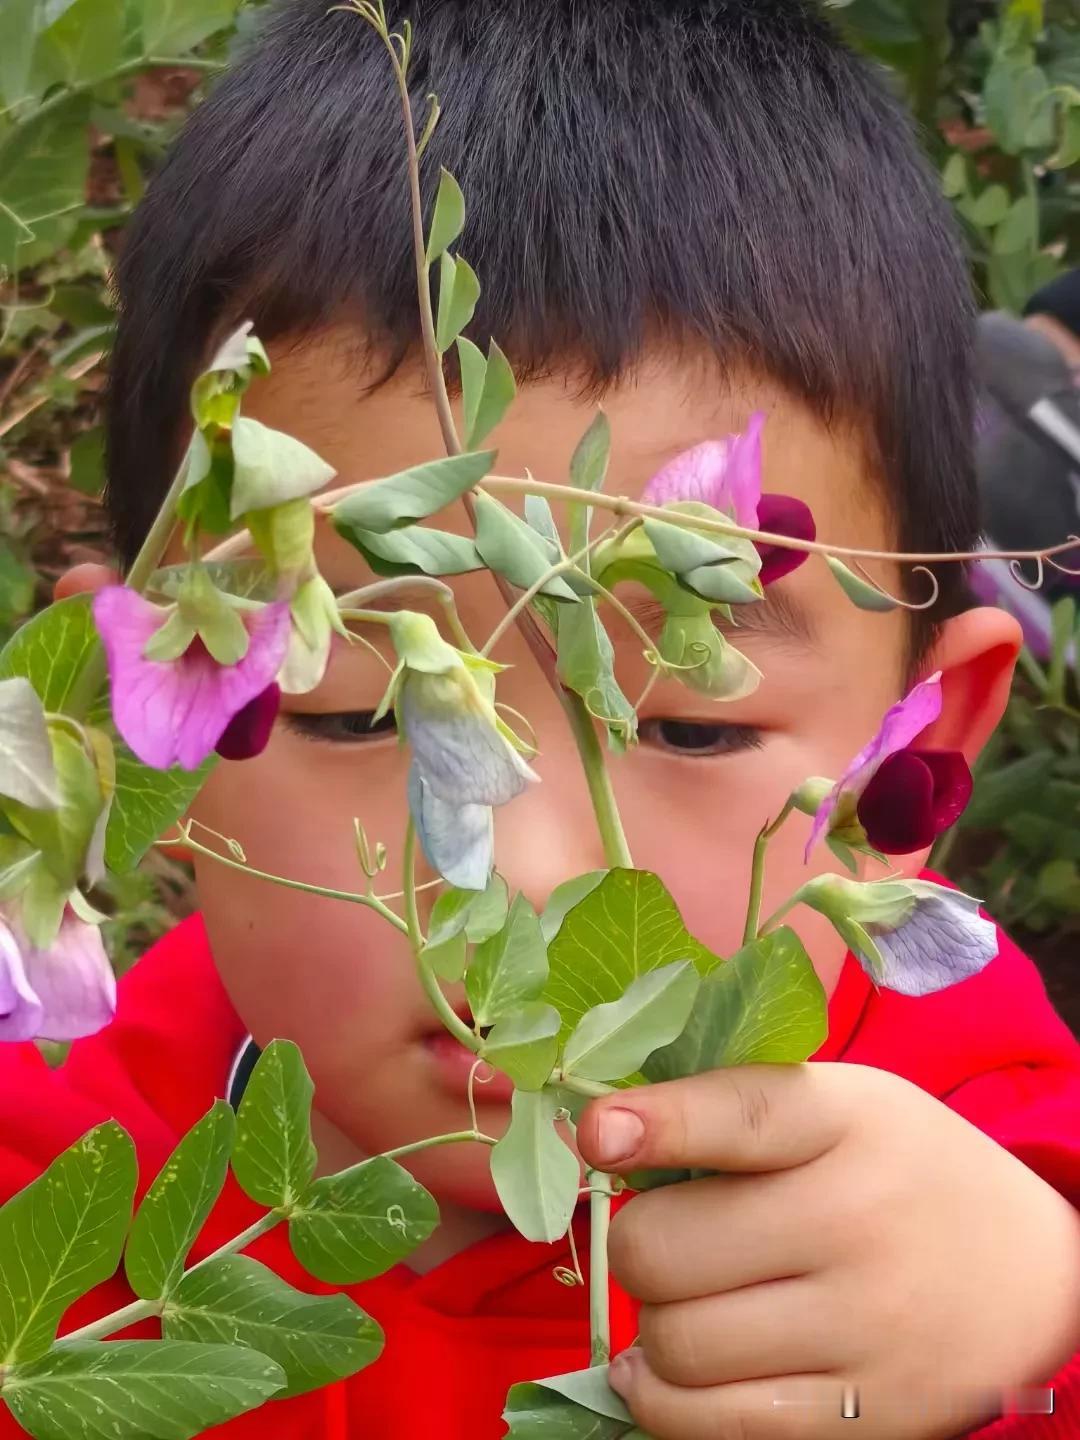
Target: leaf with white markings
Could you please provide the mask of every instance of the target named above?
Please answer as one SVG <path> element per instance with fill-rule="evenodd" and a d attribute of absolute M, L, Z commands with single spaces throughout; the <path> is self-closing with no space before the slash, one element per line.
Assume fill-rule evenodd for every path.
<path fill-rule="evenodd" d="M 111 1341 L 107 1343 L 65 1343 L 31 1365 L 18 1367 L 6 1376 L 2 1396 L 19 1423 L 37 1440 L 190 1440 L 214 1426 L 253 1409 L 280 1390 L 285 1378 L 280 1368 L 262 1354 L 229 1346 L 163 1341 Z"/>
<path fill-rule="evenodd" d="M 634 979 L 674 961 L 689 959 L 702 977 L 724 962 L 687 932 L 676 904 L 657 875 L 643 870 L 615 869 L 606 874 L 595 889 L 569 911 L 549 949 L 550 975 L 542 997 L 560 1010 L 567 1033 L 592 1007 L 619 999 Z"/>
<path fill-rule="evenodd" d="M 137 1171 L 134 1147 L 128 1134 L 112 1120 L 90 1131 L 61 1155 L 33 1182 L 0 1208 L 0 1367 L 30 1361 L 48 1351 L 67 1306 L 115 1273 L 130 1219 Z"/>
<path fill-rule="evenodd" d="M 289 1219 L 289 1238 L 295 1256 L 313 1276 L 330 1284 L 352 1284 L 371 1279 L 392 1267 L 428 1238 L 438 1223 L 438 1208 L 432 1196 L 402 1167 L 381 1155 L 335 1175 L 314 1181 Z"/>
<path fill-rule="evenodd" d="M 259 1352 L 280 1366 L 287 1382 L 282 1395 L 302 1394 L 355 1374 L 378 1358 L 384 1341 L 382 1329 L 347 1296 L 312 1296 L 293 1289 L 265 1266 L 246 1256 L 234 1255 L 210 1260 L 186 1273 L 164 1310 L 162 1331 L 168 1339 L 235 1345 Z"/>
<path fill-rule="evenodd" d="M 680 1035 L 688 1019 L 701 981 L 690 960 L 665 965 L 635 979 L 620 998 L 586 1012 L 566 1042 L 562 1070 L 586 1080 L 609 1081 L 621 1079 L 638 1070 L 653 1051 L 670 1044 Z"/>
<path fill-rule="evenodd" d="M 506 923 L 500 931 L 478 946 L 466 976 L 466 990 L 475 1023 L 481 1027 L 489 1025 L 524 1002 L 537 998 L 544 986 L 548 973 L 546 948 L 536 911 L 520 893 L 513 901 Z"/>
<path fill-rule="evenodd" d="M 491 1173 L 500 1201 L 509 1218 L 526 1240 L 550 1243 L 565 1234 L 575 1207 L 580 1180 L 580 1163 L 564 1142 L 555 1127 L 560 1101 L 549 1093 L 515 1090 L 512 1099 L 512 1120 L 506 1132 L 491 1150 Z"/>
<path fill-rule="evenodd" d="M 673 1044 L 653 1054 L 641 1069 L 655 1083 L 725 1066 L 755 1063 L 802 1063 L 818 1050 L 828 1034 L 828 1003 L 822 984 L 797 934 L 786 926 L 748 945 L 704 979 L 685 1029 Z"/>
<path fill-rule="evenodd" d="M 315 1169 L 317 1155 L 312 1139 L 310 1117 L 313 1085 L 299 1050 L 291 1041 L 275 1040 L 263 1051 L 249 1079 L 238 1111 L 236 1137 L 232 1160 L 234 1172 L 241 1187 L 254 1200 L 269 1207 L 287 1209 L 295 1205 L 308 1186 Z"/>
<path fill-rule="evenodd" d="M 125 1272 L 135 1295 L 154 1300 L 166 1297 L 180 1279 L 187 1256 L 225 1183 L 235 1130 L 235 1115 L 228 1104 L 220 1100 L 182 1139 L 153 1182 L 134 1218 L 125 1255 Z"/>

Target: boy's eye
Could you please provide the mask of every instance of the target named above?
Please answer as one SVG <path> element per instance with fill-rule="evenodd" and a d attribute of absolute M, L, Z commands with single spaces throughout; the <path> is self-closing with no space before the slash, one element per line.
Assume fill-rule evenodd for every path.
<path fill-rule="evenodd" d="M 639 730 L 641 742 L 686 755 L 713 756 L 743 750 L 760 748 L 763 742 L 760 731 L 750 726 L 727 723 L 702 723 L 671 719 L 658 718 L 642 721 Z"/>
<path fill-rule="evenodd" d="M 373 724 L 375 710 L 356 710 L 341 712 L 289 712 L 282 717 L 289 729 L 306 738 L 336 743 L 360 743 L 381 738 L 396 731 L 395 717 L 392 710 Z"/>

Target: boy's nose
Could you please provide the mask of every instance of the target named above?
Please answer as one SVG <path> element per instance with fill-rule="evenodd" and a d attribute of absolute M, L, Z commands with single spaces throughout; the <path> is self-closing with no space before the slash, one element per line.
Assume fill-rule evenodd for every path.
<path fill-rule="evenodd" d="M 579 756 L 561 711 L 553 697 L 551 704 L 556 713 L 537 732 L 540 754 L 530 762 L 541 783 L 529 785 L 523 794 L 495 811 L 495 863 L 513 893 L 520 890 L 538 911 L 542 909 L 553 889 L 562 882 L 587 871 L 603 868 L 607 865 Z"/>

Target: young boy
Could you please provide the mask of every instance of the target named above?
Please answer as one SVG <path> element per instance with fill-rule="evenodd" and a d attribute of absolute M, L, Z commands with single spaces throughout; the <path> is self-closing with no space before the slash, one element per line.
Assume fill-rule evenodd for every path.
<path fill-rule="evenodd" d="M 943 204 L 896 104 L 801 0 L 411 0 L 388 6 L 392 24 L 414 19 L 413 96 L 437 92 L 445 112 L 423 163 L 428 192 L 442 164 L 462 183 L 469 211 L 461 246 L 485 286 L 471 334 L 499 339 L 523 381 L 519 399 L 496 435 L 500 471 L 558 480 L 601 395 L 615 434 L 609 488 L 633 497 L 669 457 L 767 410 L 765 484 L 808 502 L 822 536 L 853 546 L 935 552 L 973 547 L 977 532 L 970 462 L 969 303 L 966 274 Z M 705 1168 L 715 1177 L 632 1198 L 612 1227 L 613 1275 L 642 1306 L 611 1375 L 642 1429 L 658 1440 L 821 1440 L 838 1434 L 842 1383 L 859 1387 L 863 1431 L 879 1440 L 1080 1436 L 1080 1049 L 1051 1008 L 1034 967 L 1008 943 L 980 975 L 924 1000 L 877 992 L 825 923 L 795 919 L 830 997 L 830 1037 L 808 1066 L 747 1066 L 593 1102 L 578 1131 L 584 1158 L 616 1172 L 654 1164 Z M 348 480 L 378 477 L 439 454 L 439 432 L 420 368 L 400 114 L 384 52 L 365 24 L 316 0 L 285 0 L 189 124 L 132 225 L 118 279 L 123 312 L 114 366 L 109 504 L 125 559 L 141 541 L 187 438 L 186 388 L 223 333 L 250 317 L 275 362 L 244 408 L 315 447 Z M 213 1097 L 240 1093 L 249 1045 L 288 1035 L 300 1045 L 316 1082 L 316 1136 L 323 1170 L 466 1123 L 466 1058 L 429 1012 L 403 944 L 366 910 L 297 895 L 203 859 L 197 866 L 202 914 L 170 934 L 123 982 L 117 1022 L 51 1075 L 28 1046 L 0 1055 L 1 1186 L 12 1192 L 93 1123 L 115 1115 L 137 1139 L 145 1184 Z M 640 747 L 611 768 L 635 863 L 664 875 L 692 932 L 723 955 L 739 947 L 752 837 L 807 775 L 838 775 L 913 677 L 941 670 L 945 712 L 926 741 L 976 756 L 1002 713 L 1018 643 L 1015 624 L 998 610 L 964 610 L 961 571 L 945 566 L 936 616 L 858 612 L 814 562 L 781 581 L 739 636 L 766 679 L 751 698 L 720 707 L 664 682 L 642 710 Z M 551 1278 L 567 1247 L 528 1246 L 500 1218 L 481 1147 L 449 1147 L 416 1156 L 413 1173 L 438 1196 L 443 1224 L 407 1264 L 352 1292 L 388 1332 L 384 1357 L 344 1387 L 277 1404 L 224 1428 L 230 1436 L 494 1439 L 507 1386 L 587 1364 L 585 1295 Z M 352 817 L 395 848 L 404 822 L 405 760 L 386 726 L 368 727 L 384 680 L 357 646 L 337 654 L 320 689 L 289 701 L 263 757 L 217 767 L 193 812 L 269 873 L 353 888 Z M 565 877 L 603 864 L 587 796 L 559 707 L 516 633 L 506 638 L 501 696 L 536 727 L 542 783 L 498 814 L 497 867 L 537 904 Z M 805 824 L 791 823 L 769 857 L 767 909 L 804 882 Z M 483 639 L 501 611 L 490 577 L 453 582 L 466 628 Z M 1003 1389 L 1054 1384 L 1058 1414 L 996 1417 Z M 320 536 L 320 564 L 332 585 L 363 585 L 365 565 L 341 540 Z M 250 1222 L 251 1206 L 229 1189 L 195 1252 L 203 1255 Z M 274 1231 L 250 1253 L 310 1289 Z M 477 1090 L 486 1131 L 506 1124 L 506 1091 L 498 1080 Z M 117 1280 L 72 1309 L 72 1326 L 125 1302 Z M 624 636 L 620 661 L 634 695 L 635 641 Z"/>

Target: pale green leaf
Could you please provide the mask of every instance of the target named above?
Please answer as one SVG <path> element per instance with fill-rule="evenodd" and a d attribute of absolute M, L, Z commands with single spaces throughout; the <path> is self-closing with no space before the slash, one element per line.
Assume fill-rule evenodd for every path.
<path fill-rule="evenodd" d="M 828 1002 L 820 980 L 798 936 L 786 926 L 751 944 L 717 968 L 703 981 L 686 1027 L 678 1039 L 649 1058 L 641 1068 L 653 1083 L 721 1067 L 754 1063 L 801 1063 L 818 1051 L 828 1034 Z"/>
<path fill-rule="evenodd" d="M 696 613 L 667 613 L 658 648 L 661 658 L 670 665 L 678 667 L 676 678 L 683 684 L 714 699 L 732 701 L 753 693 L 761 681 L 761 673 L 744 654 L 729 643 L 718 629 L 707 602 L 702 601 Z"/>
<path fill-rule="evenodd" d="M 41 702 L 26 677 L 14 676 L 0 681 L 0 795 L 34 809 L 56 807 L 60 799 L 52 751 Z"/>
<path fill-rule="evenodd" d="M 943 189 L 946 196 L 954 199 L 964 194 L 967 188 L 967 158 L 962 151 L 957 150 L 951 153 L 942 173 L 942 179 Z"/>
<path fill-rule="evenodd" d="M 634 980 L 619 999 L 596 1007 L 583 1016 L 567 1040 L 563 1061 L 563 1072 L 585 1079 L 608 1081 L 622 1079 L 638 1070 L 653 1051 L 670 1044 L 680 1035 L 688 1019 L 701 981 L 690 960 L 683 960 L 654 969 Z"/>
<path fill-rule="evenodd" d="M 335 516 L 335 529 L 362 554 L 375 574 L 391 578 L 411 574 L 442 576 L 462 574 L 482 569 L 484 565 L 472 538 L 414 524 L 380 534 L 347 524 Z"/>
<path fill-rule="evenodd" d="M 478 946 L 466 976 L 466 990 L 475 1023 L 482 1027 L 489 1025 L 521 1004 L 540 995 L 548 975 L 546 948 L 537 914 L 524 896 L 519 894 L 514 898 L 504 928 Z"/>
<path fill-rule="evenodd" d="M 984 189 L 981 194 L 966 207 L 965 214 L 977 225 L 983 228 L 992 228 L 1001 223 L 1009 209 L 1010 203 L 1009 193 L 1003 185 L 993 184 Z"/>
<path fill-rule="evenodd" d="M 332 511 L 336 528 L 344 526 L 384 534 L 436 513 L 478 483 L 489 473 L 495 457 L 495 451 L 471 452 L 434 461 L 367 484 L 338 503 Z"/>
<path fill-rule="evenodd" d="M 609 1366 L 599 1365 L 553 1377 L 535 1382 L 544 1389 L 555 1393 L 592 1412 L 626 1424 L 633 1424 L 632 1418 L 624 1402 L 610 1387 L 608 1376 Z"/>
<path fill-rule="evenodd" d="M 440 181 L 427 244 L 426 257 L 429 264 L 433 264 L 457 240 L 464 226 L 465 214 L 465 200 L 459 185 L 451 173 L 444 168 L 440 171 Z"/>
<path fill-rule="evenodd" d="M 446 252 L 441 256 L 438 312 L 436 326 L 436 342 L 440 353 L 444 353 L 461 333 L 471 320 L 481 292 L 477 276 L 467 262 Z"/>
<path fill-rule="evenodd" d="M 125 1254 L 125 1273 L 135 1295 L 155 1300 L 168 1296 L 180 1278 L 186 1258 L 225 1183 L 235 1132 L 235 1116 L 229 1104 L 219 1100 L 199 1122 L 185 1135 L 157 1175 L 135 1215 Z"/>
<path fill-rule="evenodd" d="M 288 1209 L 296 1205 L 314 1173 L 317 1156 L 312 1140 L 310 1116 L 313 1085 L 298 1047 L 288 1040 L 275 1040 L 262 1052 L 247 1084 L 237 1117 L 237 1128 L 232 1163 L 238 1183 L 252 1199 L 268 1207 Z"/>
<path fill-rule="evenodd" d="M 550 1243 L 565 1234 L 575 1207 L 580 1180 L 580 1164 L 554 1127 L 560 1103 L 550 1093 L 515 1090 L 512 1100 L 511 1125 L 491 1151 L 491 1174 L 502 1206 L 517 1229 L 527 1240 Z"/>
<path fill-rule="evenodd" d="M 464 336 L 459 336 L 456 342 L 461 379 L 463 420 L 466 444 L 470 445 L 483 392 L 488 363 L 482 352 L 476 344 Z"/>
<path fill-rule="evenodd" d="M 69 1305 L 112 1275 L 117 1268 L 130 1218 L 136 1180 L 136 1157 L 131 1139 L 120 1126 L 111 1120 L 90 1131 L 55 1160 L 44 1173 L 0 1208 L 0 1366 L 34 1360 L 49 1349 L 61 1318 Z"/>
<path fill-rule="evenodd" d="M 530 589 L 551 570 L 552 562 L 544 542 L 527 523 L 494 497 L 481 493 L 475 497 L 476 517 L 476 548 L 486 565 L 522 590 Z M 540 593 L 565 601 L 577 602 L 578 598 L 562 576 L 554 575 L 542 585 Z"/>
<path fill-rule="evenodd" d="M 336 473 L 315 451 L 290 435 L 270 428 L 256 420 L 241 416 L 234 423 L 231 431 L 234 466 L 230 513 L 233 520 L 249 512 L 262 510 L 313 494 L 329 483 Z"/>
<path fill-rule="evenodd" d="M 69 1343 L 53 1349 L 46 1357 L 7 1376 L 2 1395 L 18 1422 L 37 1440 L 190 1440 L 216 1425 L 255 1408 L 280 1390 L 285 1378 L 280 1368 L 262 1354 L 230 1346 L 131 1340 L 102 1343 Z"/>
<path fill-rule="evenodd" d="M 560 680 L 583 699 L 591 715 L 606 725 L 612 749 L 623 751 L 637 734 L 637 717 L 635 709 L 618 684 L 614 670 L 614 648 L 600 617 L 596 603 L 591 597 L 574 606 L 560 606 L 558 613 L 558 672 Z"/>
<path fill-rule="evenodd" d="M 1036 249 L 1038 242 L 1039 218 L 1037 203 L 1030 197 L 1025 196 L 1013 202 L 994 234 L 993 250 L 996 255 L 1009 255 Z"/>
<path fill-rule="evenodd" d="M 599 885 L 608 872 L 604 870 L 595 870 L 575 877 L 559 885 L 552 891 L 541 915 L 540 923 L 544 939 L 549 946 L 557 934 L 567 913 Z"/>
<path fill-rule="evenodd" d="M 644 1432 L 637 1429 L 632 1420 L 619 1419 L 590 1409 L 545 1386 L 551 1382 L 515 1384 L 510 1391 L 503 1417 L 509 1425 L 505 1440 L 649 1440 Z"/>
<path fill-rule="evenodd" d="M 485 369 L 482 390 L 478 398 L 473 415 L 467 424 L 466 443 L 471 447 L 482 443 L 502 420 L 516 396 L 516 383 L 513 371 L 506 357 L 496 342 L 492 340 L 489 347 L 489 354 Z"/>
<path fill-rule="evenodd" d="M 546 1083 L 554 1068 L 558 1052 L 558 1039 L 561 1023 L 558 1011 L 544 1002 L 532 1001 L 507 1014 L 493 1026 L 483 1043 L 480 1055 L 487 1062 L 510 1077 L 520 1090 L 538 1090 Z"/>
<path fill-rule="evenodd" d="M 844 563 L 834 556 L 826 555 L 826 560 L 830 570 L 849 599 L 861 610 L 881 612 L 887 612 L 897 608 L 895 601 L 849 569 Z"/>
<path fill-rule="evenodd" d="M 0 100 L 5 108 L 27 97 L 32 58 L 37 36 L 37 14 L 39 0 L 6 0 L 0 7 Z"/>
<path fill-rule="evenodd" d="M 402 1260 L 431 1235 L 438 1223 L 438 1208 L 434 1199 L 403 1167 L 381 1155 L 334 1176 L 319 1179 L 311 1185 L 289 1219 L 289 1239 L 296 1258 L 314 1277 L 333 1285 L 360 1283 L 381 1274 Z"/>
<path fill-rule="evenodd" d="M 229 27 L 235 18 L 239 0 L 142 0 L 142 53 L 148 56 L 163 56 L 181 55 L 209 37 Z"/>
<path fill-rule="evenodd" d="M 559 1010 L 568 1033 L 589 1009 L 620 998 L 634 979 L 673 962 L 689 959 L 702 977 L 724 962 L 687 932 L 675 903 L 658 876 L 646 870 L 612 869 L 596 888 L 569 911 L 549 949 L 549 979 L 542 996 Z"/>
<path fill-rule="evenodd" d="M 611 440 L 610 423 L 605 413 L 600 409 L 579 442 L 571 459 L 570 472 L 570 483 L 573 488 L 591 491 L 601 491 L 605 481 L 610 456 Z M 591 508 L 580 504 L 568 505 L 569 527 L 569 551 L 575 555 L 587 544 L 591 519 Z"/>
<path fill-rule="evenodd" d="M 123 7 L 114 0 L 74 0 L 55 21 L 40 34 L 35 62 L 36 69 L 51 82 L 72 86 L 82 85 L 105 76 L 119 62 L 123 41 Z"/>
<path fill-rule="evenodd" d="M 384 1338 L 381 1328 L 345 1295 L 318 1297 L 297 1291 L 260 1263 L 243 1255 L 214 1258 L 187 1272 L 165 1308 L 162 1331 L 167 1339 L 238 1346 L 258 1352 L 280 1366 L 287 1382 L 281 1396 L 303 1394 L 354 1374 L 379 1358 Z"/>

